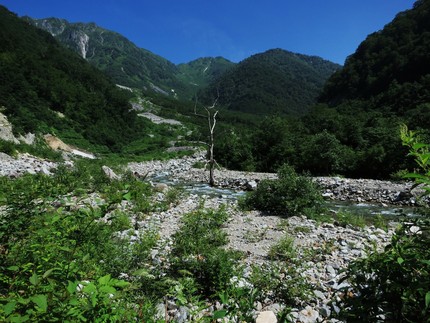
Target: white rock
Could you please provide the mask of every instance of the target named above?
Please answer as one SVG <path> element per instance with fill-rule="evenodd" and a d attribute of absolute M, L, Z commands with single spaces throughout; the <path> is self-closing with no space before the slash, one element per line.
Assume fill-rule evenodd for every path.
<path fill-rule="evenodd" d="M 255 322 L 258 323 L 277 323 L 277 319 L 275 314 L 271 311 L 262 311 L 264 312 L 260 312 L 257 317 Z"/>
<path fill-rule="evenodd" d="M 316 322 L 319 317 L 319 313 L 311 307 L 310 306 L 306 306 L 306 308 L 299 312 L 299 321 L 303 323 L 312 323 Z"/>

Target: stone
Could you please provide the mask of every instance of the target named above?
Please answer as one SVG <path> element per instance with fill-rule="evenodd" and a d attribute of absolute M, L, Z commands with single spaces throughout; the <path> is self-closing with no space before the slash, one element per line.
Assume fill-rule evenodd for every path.
<path fill-rule="evenodd" d="M 320 309 L 319 307 L 319 314 L 323 317 L 327 318 L 331 316 L 331 310 L 327 305 L 323 305 Z"/>
<path fill-rule="evenodd" d="M 322 292 L 318 290 L 314 290 L 313 292 L 316 297 L 323 300 L 326 299 L 326 298 L 323 292 Z"/>
<path fill-rule="evenodd" d="M 105 166 L 102 166 L 102 169 L 105 175 L 111 180 L 117 180 L 121 178 L 112 170 L 112 169 L 107 166 L 103 165 Z"/>
<path fill-rule="evenodd" d="M 157 183 L 154 185 L 154 189 L 159 192 L 164 192 L 168 190 L 169 188 L 167 184 L 163 183 Z"/>
<path fill-rule="evenodd" d="M 262 311 L 264 312 L 260 312 L 257 317 L 255 322 L 258 323 L 277 323 L 277 319 L 275 313 L 271 311 Z"/>
<path fill-rule="evenodd" d="M 252 191 L 256 190 L 258 185 L 256 181 L 255 180 L 251 180 L 251 181 L 246 182 L 246 188 L 248 191 Z"/>
<path fill-rule="evenodd" d="M 305 306 L 307 307 L 299 312 L 299 316 L 298 318 L 300 322 L 305 323 L 313 323 L 317 321 L 319 317 L 319 313 L 311 307 L 309 306 Z"/>

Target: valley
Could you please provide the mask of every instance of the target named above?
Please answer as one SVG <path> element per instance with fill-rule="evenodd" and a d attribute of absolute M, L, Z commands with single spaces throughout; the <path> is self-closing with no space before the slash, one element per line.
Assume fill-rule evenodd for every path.
<path fill-rule="evenodd" d="M 203 57 L 178 65 L 146 49 L 140 48 L 122 35 L 93 23 L 72 23 L 64 19 L 20 17 L 0 5 L 0 321 L 11 322 L 41 321 L 154 322 L 422 322 L 430 320 L 429 260 L 430 126 L 430 0 L 418 0 L 412 9 L 400 13 L 382 29 L 367 36 L 342 66 L 321 58 L 274 47 L 234 63 L 222 57 Z M 214 165 L 215 186 L 209 185 L 209 166 Z M 213 143 L 214 163 L 207 161 L 208 147 Z"/>

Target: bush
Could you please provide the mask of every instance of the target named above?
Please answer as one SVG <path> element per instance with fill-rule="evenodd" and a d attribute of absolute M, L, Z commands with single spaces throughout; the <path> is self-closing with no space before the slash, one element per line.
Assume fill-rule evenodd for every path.
<path fill-rule="evenodd" d="M 186 276 L 193 278 L 198 288 L 204 295 L 209 296 L 221 290 L 225 290 L 230 285 L 230 280 L 235 274 L 234 266 L 238 257 L 237 253 L 222 248 L 228 241 L 227 234 L 220 228 L 228 218 L 228 214 L 223 210 L 210 210 L 198 209 L 198 210 L 184 216 L 182 220 L 183 224 L 179 231 L 174 234 L 174 247 L 172 251 L 172 275 L 177 277 Z"/>
<path fill-rule="evenodd" d="M 310 178 L 302 175 L 298 175 L 292 167 L 288 165 L 284 165 L 278 170 L 278 180 L 264 180 L 260 182 L 256 190 L 247 194 L 245 198 L 241 203 L 243 207 L 258 210 L 271 212 L 282 215 L 293 216 L 302 214 L 309 215 L 319 214 L 324 210 L 323 205 L 324 201 L 319 188 Z"/>
<path fill-rule="evenodd" d="M 382 253 L 375 252 L 366 259 L 357 260 L 348 267 L 346 278 L 350 282 L 352 290 L 346 292 L 345 309 L 342 314 L 343 318 L 353 321 L 370 322 L 385 320 L 392 322 L 430 322 L 430 220 L 427 216 L 422 218 L 408 219 L 394 235 L 391 242 Z M 403 126 L 401 130 L 401 138 L 404 145 L 409 147 L 410 155 L 414 157 L 422 173 L 408 174 L 404 177 L 414 178 L 417 185 L 422 185 L 425 195 L 430 194 L 430 174 L 429 145 L 422 143 L 416 133 Z"/>
<path fill-rule="evenodd" d="M 386 320 L 393 322 L 428 322 L 430 318 L 430 248 L 430 221 L 420 219 L 404 224 L 397 232 L 383 253 L 373 253 L 368 258 L 356 261 L 350 265 L 347 271 L 347 277 L 350 282 L 353 293 L 347 293 L 345 310 L 342 314 L 343 318 L 354 321 L 367 322 L 376 322 L 383 314 Z"/>

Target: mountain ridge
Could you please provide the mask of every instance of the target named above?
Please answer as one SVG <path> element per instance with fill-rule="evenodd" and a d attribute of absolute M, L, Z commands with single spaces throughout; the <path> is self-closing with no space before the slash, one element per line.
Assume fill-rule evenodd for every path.
<path fill-rule="evenodd" d="M 253 55 L 239 63 L 216 80 L 210 85 L 208 91 L 204 94 L 207 100 L 212 100 L 219 95 L 219 103 L 227 106 L 230 110 L 263 114 L 284 113 L 298 115 L 305 113 L 310 106 L 315 103 L 319 93 L 328 77 L 341 66 L 318 57 L 295 53 L 283 49 L 277 48 Z"/>
<path fill-rule="evenodd" d="M 238 63 L 234 63 L 223 57 L 203 57 L 195 59 L 189 62 L 176 65 L 166 59 L 143 48 L 138 47 L 122 35 L 98 26 L 94 23 L 70 23 L 63 19 L 57 18 L 33 19 L 26 17 L 27 21 L 50 32 L 62 43 L 82 56 L 95 66 L 106 73 L 118 84 L 130 87 L 140 88 L 154 92 L 187 100 L 193 99 L 196 94 L 208 87 L 213 87 L 231 77 L 230 72 L 238 66 L 245 64 L 250 60 L 275 52 L 286 52 L 292 55 L 289 59 L 291 63 L 301 66 L 302 70 L 291 68 L 286 72 L 291 79 L 287 83 L 284 75 L 279 75 L 277 66 L 270 64 L 268 73 L 274 73 L 284 86 L 292 88 L 294 93 L 290 93 L 285 100 L 278 100 L 277 96 L 286 94 L 278 88 L 273 93 L 270 85 L 271 77 L 267 76 L 261 82 L 269 93 L 257 108 L 251 107 L 249 111 L 243 108 L 249 105 L 245 97 L 243 103 L 235 102 L 231 103 L 224 99 L 220 101 L 227 105 L 234 110 L 244 111 L 254 113 L 264 111 L 262 104 L 276 107 L 267 109 L 270 114 L 274 111 L 300 113 L 306 110 L 309 105 L 315 102 L 316 92 L 322 88 L 322 84 L 327 78 L 327 70 L 321 62 L 327 62 L 331 67 L 330 73 L 341 66 L 318 57 L 295 53 L 280 49 L 270 49 L 263 53 L 256 54 Z M 304 96 L 301 89 L 302 85 L 305 91 L 312 91 L 311 98 L 299 99 Z M 286 104 L 282 101 L 288 101 L 288 105 L 293 106 L 285 109 L 279 106 Z M 302 79 L 300 74 L 306 74 L 307 80 Z M 280 59 L 275 63 L 282 65 L 284 61 Z M 241 92 L 234 100 L 243 95 Z M 296 79 L 303 80 L 296 84 Z M 247 92 L 255 92 L 252 88 Z M 316 68 L 319 62 L 320 69 Z"/>

